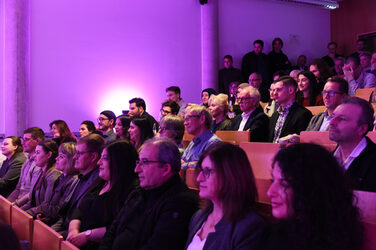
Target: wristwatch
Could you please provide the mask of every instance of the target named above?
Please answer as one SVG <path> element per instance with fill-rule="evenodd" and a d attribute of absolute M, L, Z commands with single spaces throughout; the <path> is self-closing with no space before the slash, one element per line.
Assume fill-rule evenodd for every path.
<path fill-rule="evenodd" d="M 90 230 L 85 231 L 85 235 L 88 240 L 89 240 L 92 233 L 92 230 L 88 229 Z"/>

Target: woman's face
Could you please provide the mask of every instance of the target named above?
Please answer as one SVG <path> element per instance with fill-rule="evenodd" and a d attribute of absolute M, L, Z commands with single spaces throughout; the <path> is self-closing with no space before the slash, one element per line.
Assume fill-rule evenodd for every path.
<path fill-rule="evenodd" d="M 128 130 L 130 137 L 130 139 L 136 142 L 138 142 L 140 139 L 141 132 L 138 126 L 136 125 L 132 122 L 130 124 L 130 128 Z"/>
<path fill-rule="evenodd" d="M 88 129 L 86 124 L 81 124 L 80 127 L 79 131 L 80 135 L 81 138 L 86 136 L 92 133 L 88 130 Z"/>
<path fill-rule="evenodd" d="M 213 117 L 215 117 L 221 114 L 223 114 L 224 110 L 224 107 L 217 104 L 219 103 L 214 100 L 212 101 L 210 101 L 209 110 L 211 113 Z"/>
<path fill-rule="evenodd" d="M 56 124 L 52 124 L 51 130 L 50 130 L 53 137 L 54 138 L 59 138 L 60 136 L 60 135 L 57 128 Z"/>
<path fill-rule="evenodd" d="M 35 164 L 39 167 L 43 168 L 44 167 L 48 164 L 48 161 L 51 156 L 51 152 L 47 153 L 44 150 L 42 146 L 38 145 L 36 146 L 35 155 Z"/>
<path fill-rule="evenodd" d="M 115 128 L 115 134 L 120 137 L 124 134 L 124 128 L 119 118 L 116 119 Z"/>
<path fill-rule="evenodd" d="M 8 158 L 9 159 L 15 152 L 17 148 L 17 146 L 13 145 L 13 142 L 11 138 L 5 138 L 1 146 L 2 154 Z"/>
<path fill-rule="evenodd" d="M 212 162 L 209 157 L 205 157 L 202 162 L 201 167 L 202 168 L 197 177 L 197 183 L 198 181 L 200 187 L 200 191 L 199 194 L 201 198 L 203 198 L 211 200 L 211 201 L 216 200 L 217 195 L 216 194 L 216 175 L 213 163 Z"/>
<path fill-rule="evenodd" d="M 308 78 L 302 74 L 301 73 L 298 77 L 298 87 L 300 91 L 304 92 L 309 90 L 310 82 Z"/>
<path fill-rule="evenodd" d="M 315 76 L 318 81 L 319 81 L 321 76 L 320 75 L 319 69 L 318 69 L 317 65 L 311 65 L 309 69 L 309 71 L 311 71 Z"/>
<path fill-rule="evenodd" d="M 208 92 L 203 92 L 202 95 L 202 100 L 203 104 L 208 104 L 209 97 L 210 97 Z"/>
<path fill-rule="evenodd" d="M 290 217 L 293 215 L 292 202 L 291 204 L 293 194 L 292 190 L 287 181 L 283 176 L 279 166 L 277 161 L 272 172 L 272 183 L 267 193 L 271 200 L 272 208 L 272 213 L 275 218 L 280 219 L 285 219 Z"/>
<path fill-rule="evenodd" d="M 99 177 L 104 180 L 107 181 L 111 180 L 110 179 L 110 162 L 108 154 L 107 149 L 104 149 L 102 152 L 100 160 L 98 161 L 99 169 Z"/>
<path fill-rule="evenodd" d="M 69 174 L 71 166 L 71 159 L 69 159 L 69 156 L 63 153 L 59 150 L 58 155 L 56 158 L 56 164 L 55 168 L 58 170 L 62 171 L 65 174 Z"/>

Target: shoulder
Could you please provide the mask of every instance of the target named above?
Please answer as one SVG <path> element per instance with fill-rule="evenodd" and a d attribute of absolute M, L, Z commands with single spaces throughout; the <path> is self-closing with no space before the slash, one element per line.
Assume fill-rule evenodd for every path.
<path fill-rule="evenodd" d="M 297 103 L 294 103 L 292 107 L 291 106 L 291 111 L 302 115 L 308 115 L 312 116 L 312 114 L 308 109 Z"/>
<path fill-rule="evenodd" d="M 263 232 L 265 228 L 266 225 L 263 219 L 258 215 L 254 212 L 250 212 L 243 218 L 235 223 L 235 231 L 243 232 L 242 233 L 242 234 L 247 233 L 258 231 Z"/>

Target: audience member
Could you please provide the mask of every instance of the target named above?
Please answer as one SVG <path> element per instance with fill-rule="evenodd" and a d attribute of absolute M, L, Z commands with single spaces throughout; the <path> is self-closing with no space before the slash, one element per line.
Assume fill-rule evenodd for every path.
<path fill-rule="evenodd" d="M 263 88 L 268 89 L 269 87 L 269 61 L 267 56 L 263 53 L 262 53 L 264 45 L 264 42 L 261 40 L 257 40 L 253 42 L 254 47 L 253 51 L 248 53 L 243 57 L 242 62 L 242 71 L 243 77 L 244 79 L 248 79 L 251 73 L 255 72 L 259 72 L 262 76 L 263 81 L 262 86 L 263 84 Z"/>
<path fill-rule="evenodd" d="M 167 88 L 166 89 L 167 97 L 169 101 L 174 101 L 178 104 L 180 108 L 178 114 L 180 116 L 184 116 L 185 114 L 185 110 L 187 105 L 181 97 L 181 91 L 179 87 L 177 86 L 171 86 Z"/>
<path fill-rule="evenodd" d="M 349 250 L 362 249 L 363 233 L 358 210 L 355 205 L 355 197 L 342 170 L 332 155 L 323 147 L 313 144 L 295 144 L 279 151 L 273 160 L 272 183 L 267 193 L 271 200 L 273 216 L 278 220 L 277 224 L 273 227 L 262 248 L 266 250 L 285 250 L 298 249 L 321 250 Z"/>
<path fill-rule="evenodd" d="M 18 182 L 20 175 L 22 166 L 26 160 L 26 156 L 23 152 L 23 147 L 22 147 L 20 138 L 16 136 L 7 136 L 2 143 L 1 148 L 2 153 L 6 158 L 0 170 L 0 195 L 7 197 L 15 188 Z"/>
<path fill-rule="evenodd" d="M 101 112 L 97 120 L 98 120 L 98 129 L 103 132 L 103 137 L 105 141 L 106 144 L 108 144 L 116 140 L 116 135 L 113 130 L 116 120 L 116 116 L 113 111 L 108 110 L 106 110 Z"/>
<path fill-rule="evenodd" d="M 144 100 L 140 98 L 134 98 L 129 101 L 129 111 L 128 115 L 133 119 L 134 118 L 139 118 L 146 119 L 150 125 L 153 131 L 157 132 L 158 130 L 158 124 L 154 118 L 154 117 L 147 113 L 146 110 L 146 105 Z"/>
<path fill-rule="evenodd" d="M 264 113 L 270 118 L 277 109 L 278 109 L 279 105 L 279 104 L 275 102 L 275 82 L 277 81 L 274 81 L 271 85 L 269 90 L 270 96 L 270 100 L 267 105 L 266 105 L 264 109 Z"/>
<path fill-rule="evenodd" d="M 324 60 L 320 59 L 315 59 L 310 63 L 309 70 L 310 71 L 314 74 L 318 83 L 318 90 L 321 91 L 323 90 L 323 87 L 329 77 L 332 76 L 333 72 L 331 71 L 329 67 Z"/>
<path fill-rule="evenodd" d="M 211 127 L 211 131 L 214 133 L 217 131 L 227 130 L 231 129 L 231 121 L 227 116 L 228 111 L 229 109 L 228 100 L 228 96 L 225 94 L 219 94 L 217 95 L 212 95 L 209 100 L 209 110 L 213 118 L 213 122 Z"/>
<path fill-rule="evenodd" d="M 353 97 L 356 93 L 357 88 L 358 89 L 367 88 L 371 88 L 376 86 L 376 78 L 373 74 L 362 71 L 362 67 L 360 65 L 360 61 L 358 57 L 349 57 L 346 61 L 346 63 L 344 67 L 343 66 L 344 78 L 348 81 L 349 85 L 349 95 Z"/>
<path fill-rule="evenodd" d="M 115 127 L 115 133 L 117 137 L 117 139 L 126 140 L 130 140 L 129 132 L 128 131 L 130 127 L 130 121 L 131 121 L 130 117 L 125 115 L 121 115 L 116 118 Z"/>
<path fill-rule="evenodd" d="M 324 104 L 323 99 L 318 90 L 317 80 L 316 79 L 312 72 L 308 71 L 303 71 L 298 74 L 298 91 L 296 95 L 296 99 L 297 103 L 303 106 L 319 106 Z"/>
<path fill-rule="evenodd" d="M 252 87 L 248 87 L 240 91 L 238 95 L 239 104 L 241 109 L 243 113 L 235 117 L 232 122 L 231 130 L 240 131 L 250 131 L 250 140 L 254 142 L 266 142 L 268 139 L 268 134 L 269 120 L 262 108 L 259 104 L 260 98 L 260 94 L 258 90 Z"/>
<path fill-rule="evenodd" d="M 216 91 L 214 89 L 210 88 L 205 88 L 207 89 L 202 90 L 201 94 L 202 104 L 204 106 L 207 108 L 209 107 L 209 99 L 212 95 L 216 95 Z"/>
<path fill-rule="evenodd" d="M 272 45 L 273 49 L 272 50 L 268 55 L 269 60 L 270 64 L 271 72 L 273 74 L 278 71 L 281 70 L 287 73 L 291 70 L 291 64 L 289 61 L 287 56 L 283 53 L 281 49 L 283 48 L 283 42 L 281 38 L 278 37 L 273 39 Z"/>
<path fill-rule="evenodd" d="M 182 141 L 184 134 L 185 130 L 184 121 L 181 117 L 177 116 L 166 116 L 161 120 L 158 134 L 159 137 L 163 137 L 168 138 L 172 140 L 176 143 L 179 148 L 180 153 L 183 154 L 184 150 L 182 145 Z"/>
<path fill-rule="evenodd" d="M 44 140 L 45 136 L 43 130 L 37 127 L 32 127 L 25 130 L 22 140 L 22 144 L 24 152 L 28 155 L 28 157 L 21 169 L 20 177 L 16 187 L 10 195 L 9 194 L 8 200 L 17 204 L 17 200 L 24 196 L 24 195 L 28 195 L 35 183 L 39 175 L 40 169 L 35 163 L 35 149 L 38 143 Z"/>
<path fill-rule="evenodd" d="M 59 145 L 62 143 L 67 142 L 76 142 L 77 140 L 69 128 L 66 122 L 62 120 L 53 120 L 49 125 L 52 136 L 54 141 Z"/>
<path fill-rule="evenodd" d="M 360 64 L 362 68 L 362 70 L 366 72 L 366 73 L 370 73 L 371 69 L 371 62 L 372 54 L 370 52 L 366 51 L 365 51 L 361 53 L 359 59 L 360 57 Z"/>
<path fill-rule="evenodd" d="M 232 82 L 230 83 L 229 92 L 229 103 L 230 107 L 234 105 L 235 105 L 236 101 L 238 87 L 240 84 L 240 82 Z"/>
<path fill-rule="evenodd" d="M 99 249 L 183 249 L 187 237 L 190 218 L 197 209 L 197 198 L 187 187 L 183 182 L 179 176 L 180 166 L 180 154 L 176 144 L 169 140 L 158 138 L 146 142 L 140 153 L 140 159 L 137 164 L 135 171 L 139 177 L 141 190 L 135 190 L 129 195 L 117 217 L 107 231 Z"/>
<path fill-rule="evenodd" d="M 61 174 L 60 171 L 55 169 L 55 164 L 58 153 L 58 146 L 56 142 L 52 140 L 44 141 L 38 143 L 36 147 L 35 154 L 35 164 L 41 168 L 38 178 L 35 184 L 32 188 L 31 192 L 29 196 L 23 196 L 27 199 L 22 199 L 17 202 L 20 208 L 26 211 L 33 216 L 37 214 L 33 212 L 37 210 L 31 209 L 37 207 L 41 205 L 45 202 L 48 202 L 53 194 L 53 186 L 55 182 Z"/>
<path fill-rule="evenodd" d="M 344 99 L 348 97 L 347 92 L 348 94 L 348 85 L 347 81 L 342 78 L 338 77 L 332 77 L 334 78 L 329 78 L 327 82 L 324 87 L 322 94 L 324 102 L 326 109 L 327 110 L 314 116 L 313 116 L 308 125 L 306 131 L 329 131 L 329 124 L 332 118 L 332 115 L 336 107 L 341 104 Z M 292 134 L 279 139 L 279 143 L 287 144 L 288 143 L 300 143 L 300 136 L 297 134 Z"/>
<path fill-rule="evenodd" d="M 304 55 L 300 55 L 297 60 L 297 65 L 296 65 L 291 69 L 295 70 L 304 71 L 308 70 L 308 68 L 306 64 L 307 62 L 307 57 Z"/>
<path fill-rule="evenodd" d="M 140 118 L 133 118 L 135 119 L 131 119 L 131 121 L 130 126 L 128 131 L 129 131 L 130 138 L 133 143 L 133 144 L 138 151 L 141 147 L 146 140 L 152 138 L 154 135 L 152 128 L 151 129 L 150 124 L 146 119 Z"/>
<path fill-rule="evenodd" d="M 288 73 L 287 75 L 284 71 L 280 70 L 278 71 L 277 71 L 273 74 L 272 78 L 273 82 L 277 81 L 280 77 L 288 75 Z"/>
<path fill-rule="evenodd" d="M 182 169 L 195 168 L 198 160 L 203 151 L 211 145 L 221 140 L 215 134 L 211 133 L 210 129 L 212 122 L 212 116 L 208 110 L 203 106 L 192 104 L 187 110 L 184 121 L 184 124 L 188 133 L 194 136 L 193 140 L 189 144 L 184 153 L 182 157 Z"/>
<path fill-rule="evenodd" d="M 336 53 L 337 47 L 338 47 L 336 42 L 332 41 L 333 42 L 329 42 L 327 46 L 328 52 L 328 54 L 326 56 L 322 57 L 322 61 L 323 59 L 331 69 L 335 69 L 334 68 L 335 63 L 334 62 L 335 58 L 340 57 L 342 56 Z"/>
<path fill-rule="evenodd" d="M 329 135 L 330 139 L 336 142 L 338 146 L 334 153 L 337 160 L 344 169 L 346 173 L 352 180 L 352 187 L 357 190 L 376 192 L 376 169 L 375 165 L 376 159 L 376 146 L 366 135 L 368 131 L 372 131 L 374 119 L 373 115 L 374 111 L 371 105 L 366 101 L 357 97 L 353 97 L 343 101 L 334 111 L 332 120 L 330 122 Z"/>
<path fill-rule="evenodd" d="M 339 76 L 340 77 L 344 77 L 343 68 L 345 60 L 343 57 L 339 57 L 334 59 L 334 69 L 335 75 Z"/>
<path fill-rule="evenodd" d="M 219 69 L 218 81 L 219 79 L 218 87 L 219 93 L 229 94 L 229 87 L 230 83 L 235 81 L 242 82 L 242 75 L 241 70 L 238 69 L 233 67 L 233 59 L 231 55 L 228 55 L 224 56 L 224 68 L 220 70 Z"/>
<path fill-rule="evenodd" d="M 291 77 L 298 83 L 299 79 L 298 81 L 298 75 L 301 71 L 302 73 L 302 70 L 299 70 L 295 69 L 291 71 L 289 75 Z M 274 81 L 276 81 L 275 79 Z"/>
<path fill-rule="evenodd" d="M 178 115 L 179 110 L 180 108 L 178 104 L 174 101 L 170 101 L 168 100 L 162 103 L 161 112 L 161 118 L 163 118 L 168 115 Z"/>
<path fill-rule="evenodd" d="M 287 76 L 281 78 L 275 83 L 274 94 L 275 101 L 279 104 L 279 108 L 274 113 L 271 118 L 270 122 L 269 131 L 269 142 L 278 142 L 279 138 L 281 138 L 287 135 L 295 133 L 299 134 L 301 130 L 302 131 L 306 129 L 309 122 L 312 116 L 311 112 L 294 101 L 297 87 L 297 82 L 292 78 Z"/>
<path fill-rule="evenodd" d="M 375 51 L 372 55 L 371 60 L 371 71 L 370 73 L 374 74 L 376 77 L 376 53 Z"/>
<path fill-rule="evenodd" d="M 254 72 L 249 77 L 248 81 L 250 86 L 251 86 L 259 91 L 261 96 L 260 98 L 262 102 L 268 102 L 270 98 L 269 93 L 267 88 L 266 90 L 264 86 L 262 87 L 261 85 L 263 81 L 262 78 L 261 74 Z"/>
<path fill-rule="evenodd" d="M 101 158 L 98 162 L 99 168 L 99 177 L 105 181 L 103 187 L 92 190 L 75 211 L 69 225 L 68 236 L 66 239 L 81 249 L 97 249 L 106 232 L 106 227 L 111 225 L 113 221 L 117 216 L 129 194 L 138 186 L 138 182 L 137 177 L 134 171 L 136 166 L 136 162 L 138 155 L 132 144 L 124 140 L 119 140 L 108 145 L 102 152 Z"/>
<path fill-rule="evenodd" d="M 80 172 L 79 179 L 73 192 L 68 203 L 59 210 L 59 214 L 61 218 L 51 227 L 56 231 L 60 233 L 66 238 L 68 226 L 74 211 L 81 203 L 82 199 L 84 198 L 88 191 L 97 186 L 102 184 L 102 180 L 98 176 L 99 169 L 97 163 L 100 157 L 103 147 L 105 143 L 104 139 L 99 135 L 95 134 L 91 134 L 82 138 L 78 141 L 75 154 L 73 159 L 75 160 L 75 168 Z"/>
<path fill-rule="evenodd" d="M 257 194 L 257 190 L 253 173 L 246 154 L 242 149 L 234 145 L 227 143 L 218 143 L 204 152 L 201 156 L 197 166 L 197 181 L 200 185 L 200 198 L 208 201 L 202 205 L 199 211 L 195 213 L 191 220 L 186 248 L 187 250 L 206 249 L 220 249 L 224 250 L 241 249 L 259 249 L 261 236 L 264 232 L 265 224 L 263 220 L 255 213 L 255 207 Z"/>
<path fill-rule="evenodd" d="M 350 57 L 355 57 L 359 58 L 360 57 L 360 53 L 364 52 L 365 50 L 366 52 L 365 44 L 366 46 L 366 43 L 364 39 L 358 39 L 356 43 L 356 47 L 357 51 L 351 54 Z"/>
<path fill-rule="evenodd" d="M 79 131 L 80 135 L 81 138 L 88 135 L 96 132 L 97 130 L 94 123 L 92 121 L 86 120 L 81 123 Z"/>

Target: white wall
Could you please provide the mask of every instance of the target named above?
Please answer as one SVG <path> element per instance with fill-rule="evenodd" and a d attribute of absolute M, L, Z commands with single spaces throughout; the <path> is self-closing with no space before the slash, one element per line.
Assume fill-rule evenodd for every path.
<path fill-rule="evenodd" d="M 265 42 L 264 53 L 270 53 L 272 40 L 276 37 L 280 37 L 284 42 L 283 52 L 288 55 L 291 62 L 295 65 L 297 57 L 301 54 L 305 54 L 308 58 L 308 62 L 315 58 L 324 56 L 327 52 L 326 46 L 330 39 L 330 11 L 316 7 L 302 5 L 268 0 L 219 0 L 219 29 L 220 67 L 223 67 L 223 56 L 227 54 L 233 55 L 235 67 L 240 67 L 242 57 L 247 53 L 253 49 L 253 41 L 257 39 L 261 39 Z"/>

